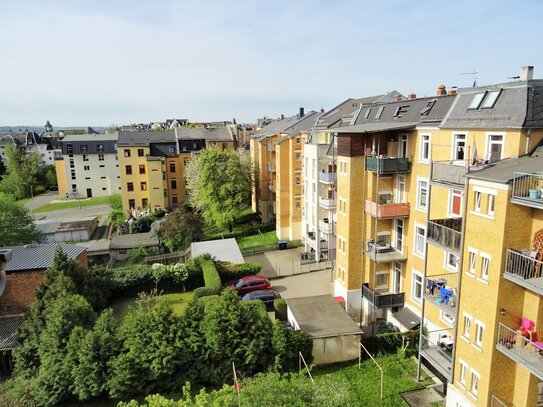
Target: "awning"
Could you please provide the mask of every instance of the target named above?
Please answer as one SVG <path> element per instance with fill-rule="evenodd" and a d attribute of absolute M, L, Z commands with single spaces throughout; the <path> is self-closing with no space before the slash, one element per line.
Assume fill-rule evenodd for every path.
<path fill-rule="evenodd" d="M 411 330 L 419 327 L 421 321 L 420 317 L 413 312 L 407 307 L 401 307 L 398 312 L 393 313 L 393 317 L 399 321 L 406 329 Z"/>

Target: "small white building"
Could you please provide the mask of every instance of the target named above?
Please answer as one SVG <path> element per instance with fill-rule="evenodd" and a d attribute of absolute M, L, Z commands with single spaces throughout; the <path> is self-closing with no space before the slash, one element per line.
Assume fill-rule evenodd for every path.
<path fill-rule="evenodd" d="M 80 218 L 82 219 L 64 220 L 49 219 L 37 220 L 34 222 L 41 235 L 42 243 L 71 242 L 88 241 L 98 226 L 98 219 L 95 217 Z"/>

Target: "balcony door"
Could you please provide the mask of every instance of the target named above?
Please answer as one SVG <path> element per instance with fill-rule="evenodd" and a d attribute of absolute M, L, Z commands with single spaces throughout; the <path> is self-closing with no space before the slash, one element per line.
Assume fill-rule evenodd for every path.
<path fill-rule="evenodd" d="M 461 165 L 459 166 L 465 165 L 465 160 L 467 159 L 466 154 L 466 134 L 454 134 L 453 156 L 452 158 L 455 165 Z"/>
<path fill-rule="evenodd" d="M 403 240 L 404 224 L 404 220 L 396 217 L 395 222 L 395 228 L 394 226 L 395 236 L 394 245 L 396 249 L 397 250 L 401 252 L 403 251 Z"/>
<path fill-rule="evenodd" d="M 407 135 L 403 134 L 405 135 L 400 135 L 399 140 L 398 157 L 401 158 L 405 158 L 407 157 L 408 147 L 408 142 Z"/>
<path fill-rule="evenodd" d="M 397 175 L 396 194 L 396 203 L 405 203 L 405 196 L 406 180 L 405 175 Z"/>
<path fill-rule="evenodd" d="M 402 263 L 398 262 L 394 262 L 393 265 L 393 283 L 392 287 L 393 293 L 401 293 L 402 291 L 401 282 L 402 284 Z"/>

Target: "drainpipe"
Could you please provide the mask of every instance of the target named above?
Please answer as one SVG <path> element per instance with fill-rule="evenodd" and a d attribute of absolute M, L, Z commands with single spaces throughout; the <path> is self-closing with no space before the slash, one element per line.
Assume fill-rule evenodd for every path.
<path fill-rule="evenodd" d="M 528 154 L 529 152 L 529 147 L 531 136 L 531 129 L 530 127 L 527 131 L 526 141 L 525 150 L 525 154 Z"/>
<path fill-rule="evenodd" d="M 364 135 L 363 168 L 362 188 L 363 190 L 362 195 L 363 200 L 362 209 L 362 242 L 363 246 L 362 248 L 361 275 L 360 298 L 361 304 L 360 302 L 359 324 L 360 328 L 362 326 L 363 304 L 363 281 L 364 277 L 365 265 L 365 257 L 364 253 L 365 247 L 364 248 L 365 236 L 364 234 L 365 230 L 365 221 L 366 213 L 365 209 L 366 187 L 366 176 L 367 178 L 366 159 L 367 139 Z"/>

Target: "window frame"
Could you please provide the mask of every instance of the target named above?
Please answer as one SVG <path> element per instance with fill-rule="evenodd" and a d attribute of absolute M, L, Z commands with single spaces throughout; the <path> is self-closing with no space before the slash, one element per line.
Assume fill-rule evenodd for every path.
<path fill-rule="evenodd" d="M 444 254 L 444 267 L 449 270 L 456 272 L 458 272 L 458 266 L 459 258 L 458 254 L 455 253 L 451 251 L 445 251 Z M 456 257 L 456 262 L 455 260 L 454 265 L 451 265 L 451 263 L 449 263 L 450 256 L 452 256 Z"/>
<path fill-rule="evenodd" d="M 429 182 L 427 178 L 419 177 L 417 180 L 416 203 L 416 209 L 422 212 L 426 213 L 428 208 L 429 188 Z M 422 190 L 426 191 L 425 195 L 425 199 L 424 208 L 421 204 Z M 421 186 L 423 182 L 427 185 L 423 188 Z"/>
<path fill-rule="evenodd" d="M 448 212 L 449 216 L 458 218 L 463 216 L 462 215 L 463 194 L 461 190 L 453 189 L 449 189 L 449 203 Z M 459 209 L 459 213 L 457 214 L 453 212 L 455 198 L 459 198 L 460 202 Z"/>
<path fill-rule="evenodd" d="M 475 396 L 477 395 L 478 391 L 480 378 L 480 374 L 471 368 L 470 369 L 472 375 L 470 387 L 470 393 Z"/>
<path fill-rule="evenodd" d="M 470 340 L 471 330 L 471 326 L 472 328 L 474 318 L 471 315 L 466 312 L 463 313 L 462 327 L 462 331 L 461 336 L 469 341 Z M 468 325 L 465 323 L 469 321 Z"/>
<path fill-rule="evenodd" d="M 480 278 L 485 281 L 489 281 L 489 272 L 491 257 L 491 255 L 486 253 L 481 252 L 480 255 L 482 259 L 481 266 L 481 273 Z"/>
<path fill-rule="evenodd" d="M 431 156 L 431 134 L 427 133 L 424 134 L 421 134 L 419 146 L 419 163 L 423 163 L 427 164 L 430 162 Z M 424 157 L 425 148 L 423 147 L 427 144 L 428 147 L 426 153 L 427 151 L 427 157 Z"/>
<path fill-rule="evenodd" d="M 422 298 L 424 294 L 424 278 L 423 274 L 418 271 L 414 269 L 412 269 L 412 274 L 411 295 L 411 299 L 417 303 L 420 304 L 422 303 Z M 416 297 L 417 286 L 419 282 L 416 278 L 420 278 L 420 297 Z"/>
<path fill-rule="evenodd" d="M 424 258 L 424 257 L 426 253 L 426 228 L 424 225 L 415 223 L 414 231 L 413 252 L 416 256 Z M 417 251 L 417 239 L 421 239 L 422 237 L 422 252 Z M 418 232 L 418 230 L 422 230 L 424 234 L 420 235 Z"/>
<path fill-rule="evenodd" d="M 482 212 L 481 211 L 481 208 L 482 192 L 478 191 L 474 191 L 475 195 L 474 202 L 474 211 L 478 213 Z"/>
<path fill-rule="evenodd" d="M 478 347 L 482 348 L 482 340 L 484 333 L 485 327 L 486 327 L 484 323 L 479 320 L 475 319 L 475 345 L 480 346 Z"/>
<path fill-rule="evenodd" d="M 460 370 L 459 381 L 459 382 L 464 385 L 466 384 L 467 374 L 468 370 L 469 372 L 469 365 L 461 359 L 459 359 Z"/>

